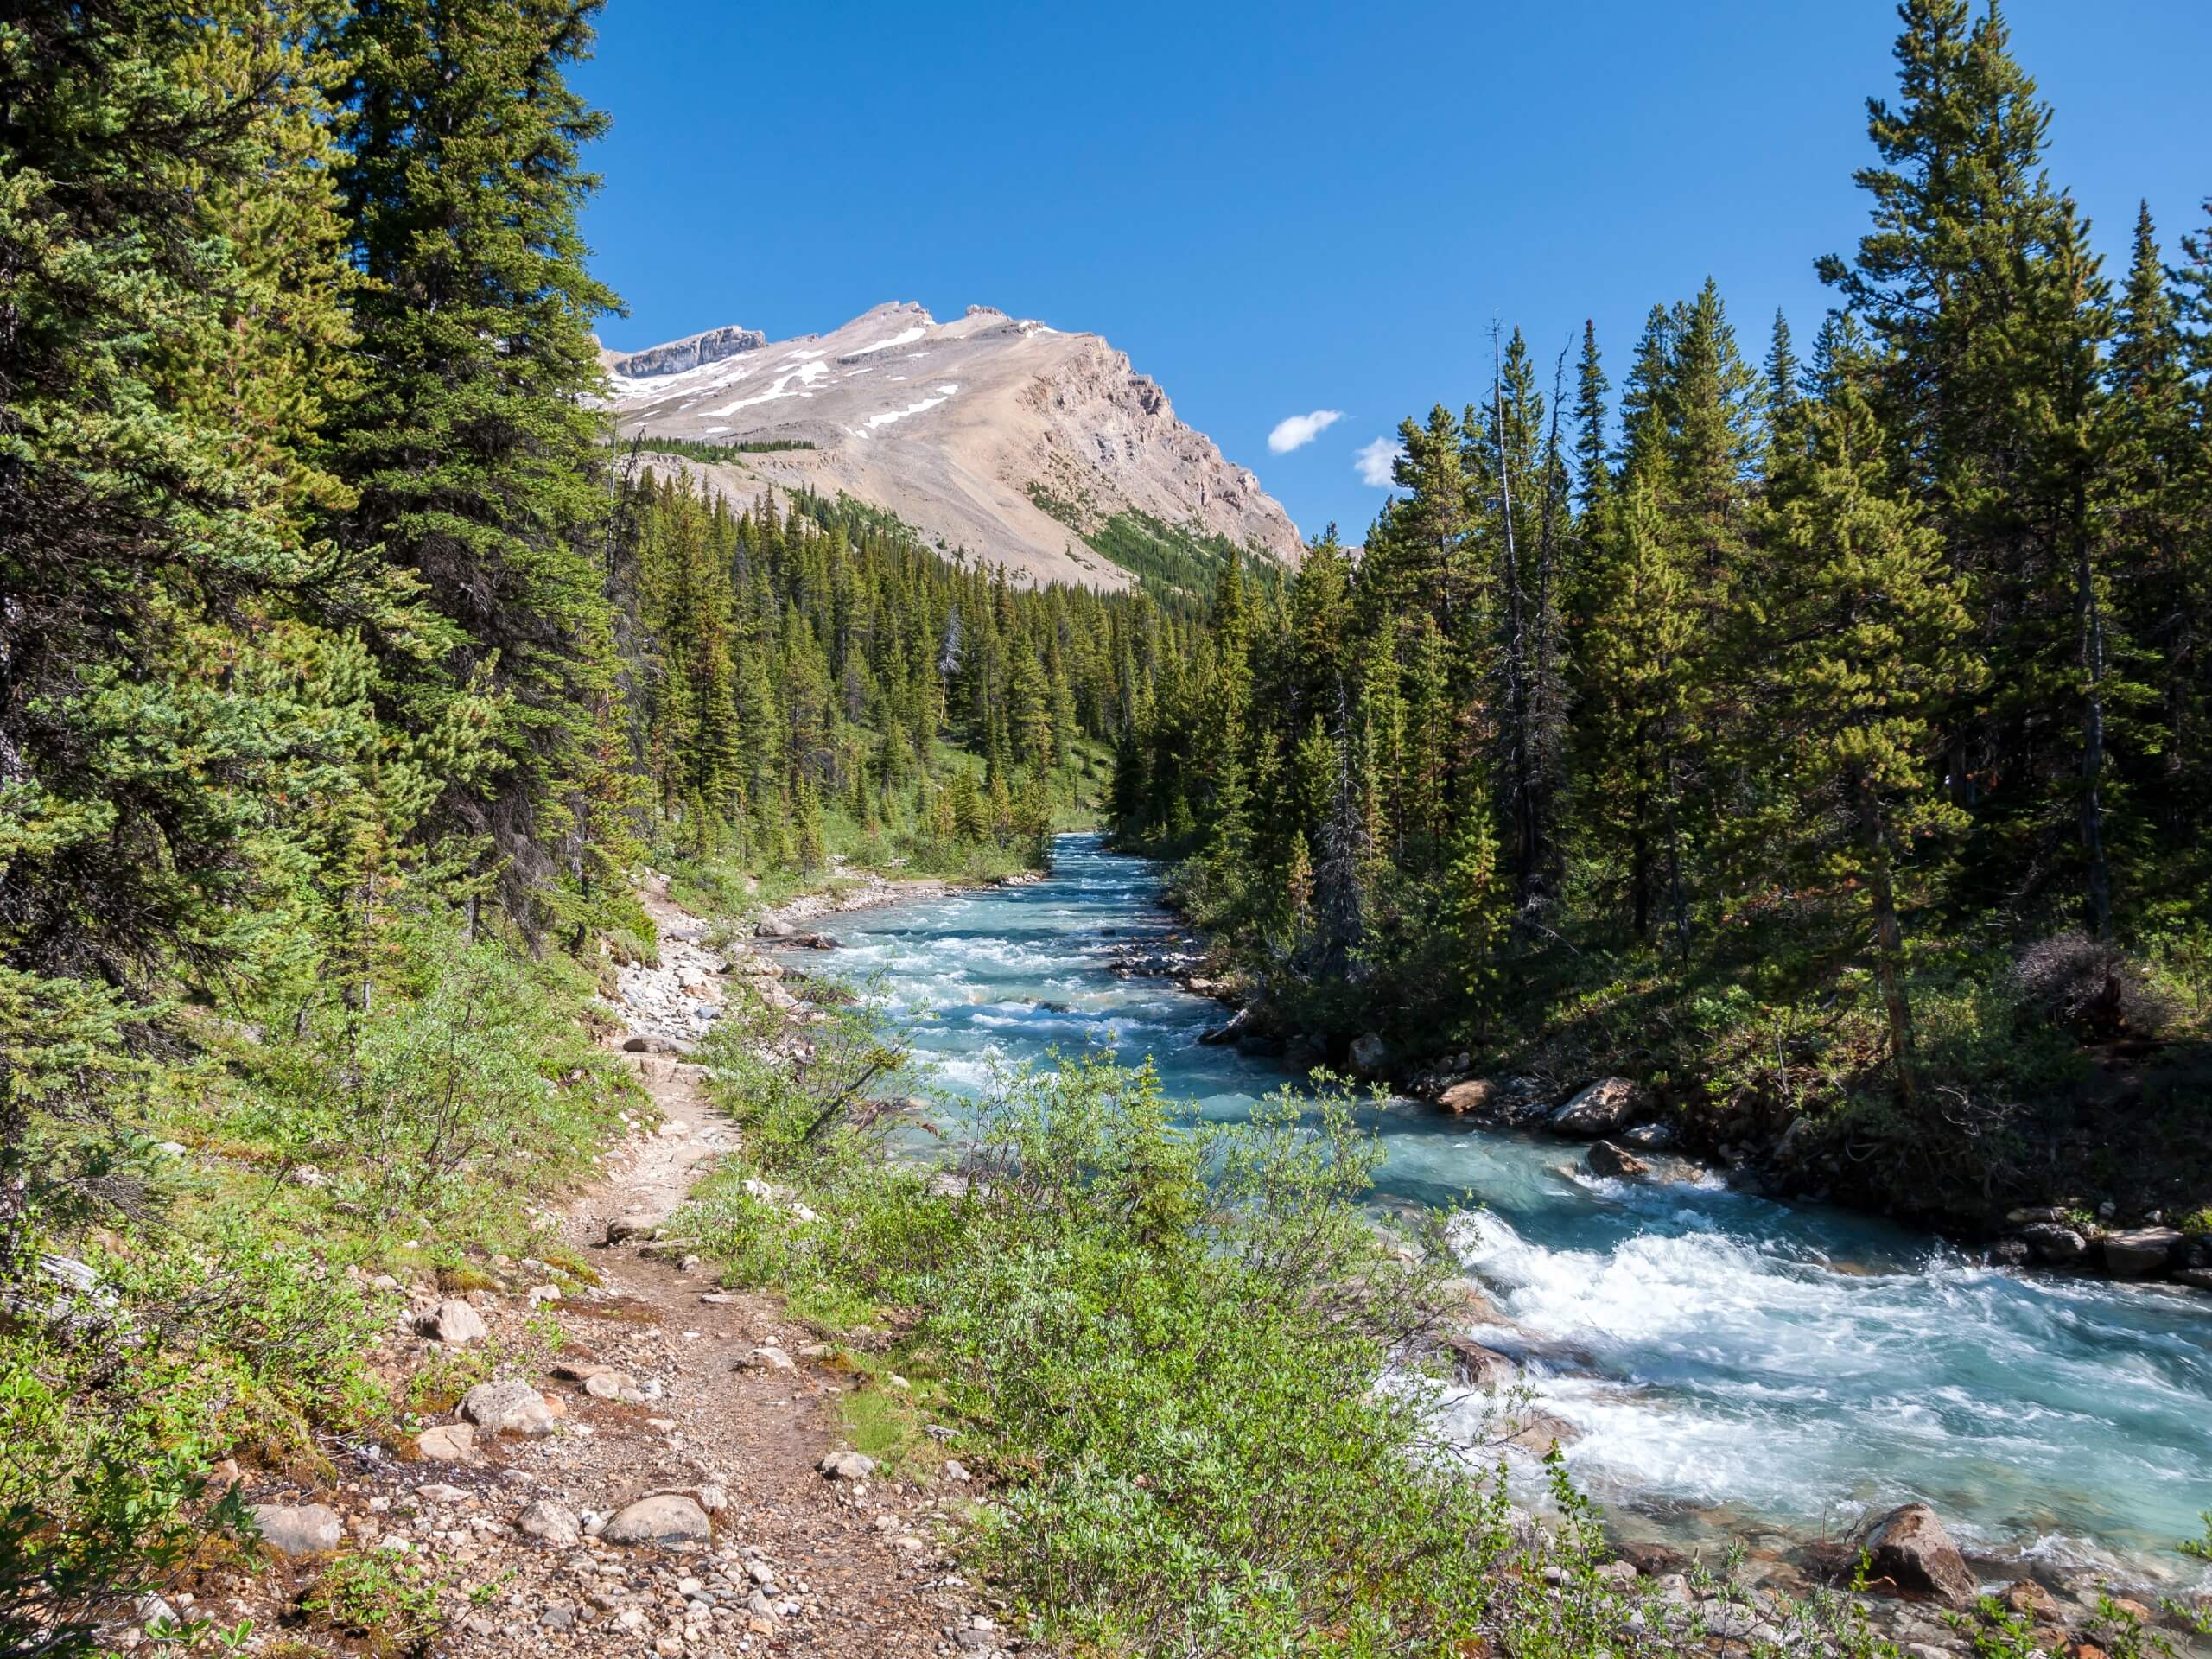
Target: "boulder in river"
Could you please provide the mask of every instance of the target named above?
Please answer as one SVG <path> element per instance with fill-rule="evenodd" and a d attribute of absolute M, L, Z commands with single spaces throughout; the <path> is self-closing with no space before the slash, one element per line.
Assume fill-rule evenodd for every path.
<path fill-rule="evenodd" d="M 1599 1140 L 1592 1144 L 1586 1156 L 1586 1161 L 1592 1173 L 1604 1177 L 1624 1179 L 1646 1179 L 1652 1174 L 1652 1166 L 1610 1141 Z"/>
<path fill-rule="evenodd" d="M 1520 1379 L 1520 1369 L 1510 1358 L 1464 1335 L 1454 1333 L 1443 1338 L 1441 1346 L 1451 1357 L 1458 1376 L 1467 1384 L 1491 1393 L 1513 1387 Z"/>
<path fill-rule="evenodd" d="M 1916 1502 L 1898 1507 L 1876 1520 L 1863 1531 L 1858 1541 L 1869 1558 L 1872 1578 L 1888 1580 L 1899 1590 L 1929 1596 L 1956 1608 L 1972 1607 L 1978 1595 L 1978 1584 L 1955 1543 L 1931 1506 Z"/>
<path fill-rule="evenodd" d="M 1519 1415 L 1511 1421 L 1512 1432 L 1506 1438 L 1506 1444 L 1540 1456 L 1548 1455 L 1554 1445 L 1566 1446 L 1579 1438 L 1580 1431 L 1573 1423 L 1555 1415 L 1539 1412 Z"/>
<path fill-rule="evenodd" d="M 1439 1104 L 1446 1111 L 1456 1116 L 1485 1116 L 1493 1109 L 1497 1091 L 1496 1084 L 1488 1078 L 1470 1078 L 1455 1083 L 1444 1089 L 1439 1097 Z"/>
<path fill-rule="evenodd" d="M 1551 1115 L 1548 1122 L 1554 1132 L 1579 1138 L 1595 1140 L 1612 1136 L 1641 1115 L 1645 1103 L 1643 1091 L 1630 1079 L 1610 1077 L 1588 1085 Z"/>
<path fill-rule="evenodd" d="M 1250 1027 L 1249 1010 L 1238 1008 L 1223 1025 L 1205 1029 L 1198 1039 L 1199 1044 L 1210 1046 L 1224 1046 L 1236 1043 Z"/>
<path fill-rule="evenodd" d="M 2177 1230 L 2161 1226 L 2151 1226 L 2108 1235 L 2101 1242 L 2105 1270 L 2117 1276 L 2134 1277 L 2165 1270 L 2183 1238 Z"/>
<path fill-rule="evenodd" d="M 1349 1060 L 1355 1073 L 1363 1077 L 1371 1078 L 1379 1077 L 1387 1071 L 1391 1060 L 1391 1053 L 1388 1045 L 1378 1033 L 1368 1033 L 1354 1039 L 1350 1046 Z"/>

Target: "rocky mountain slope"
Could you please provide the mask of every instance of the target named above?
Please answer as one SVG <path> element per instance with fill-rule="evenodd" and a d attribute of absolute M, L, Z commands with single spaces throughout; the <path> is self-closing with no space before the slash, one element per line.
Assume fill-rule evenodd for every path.
<path fill-rule="evenodd" d="M 749 501 L 766 485 L 851 496 L 893 512 L 946 551 L 1004 564 L 1034 581 L 1076 581 L 1098 588 L 1127 586 L 1131 576 L 1085 543 L 1111 525 L 1144 524 L 1294 562 L 1301 546 L 1297 529 L 1251 472 L 1225 460 L 1211 440 L 1178 420 L 1163 390 L 1097 334 L 1065 333 L 981 306 L 942 324 L 916 303 L 880 305 L 830 333 L 769 342 L 758 331 L 728 327 L 632 353 L 604 353 L 612 402 L 623 437 L 671 438 L 722 447 L 788 442 L 814 448 L 735 454 L 694 467 L 718 489 Z"/>

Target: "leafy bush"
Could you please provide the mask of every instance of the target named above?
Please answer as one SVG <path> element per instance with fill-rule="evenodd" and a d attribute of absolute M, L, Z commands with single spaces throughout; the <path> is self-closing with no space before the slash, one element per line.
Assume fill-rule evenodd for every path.
<path fill-rule="evenodd" d="M 381 1553 L 343 1554 L 331 1561 L 301 1606 L 328 1627 L 362 1638 L 370 1651 L 380 1655 L 412 1655 L 426 1652 L 442 1624 L 437 1599 L 441 1584 L 416 1568 Z"/>
<path fill-rule="evenodd" d="M 41 1183 L 58 1200 L 19 1219 L 0 1270 L 0 1652 L 87 1652 L 92 1627 L 240 1518 L 207 1483 L 211 1465 L 228 1453 L 269 1466 L 314 1469 L 321 1435 L 387 1421 L 393 1405 L 359 1363 L 388 1325 L 388 1311 L 346 1268 L 385 1255 L 459 1269 L 466 1255 L 537 1243 L 543 1227 L 527 1205 L 581 1168 L 617 1119 L 628 1084 L 580 1023 L 582 975 L 483 939 L 467 943 L 454 917 L 431 910 L 386 917 L 367 976 L 264 985 L 224 1014 L 197 1007 L 178 1022 L 199 1049 L 139 1059 L 100 1116 L 52 1111 L 31 1122 L 14 1153 L 22 1165 L 67 1170 L 70 1179 Z M 402 1229 L 429 1234 L 428 1248 L 401 1249 Z"/>
<path fill-rule="evenodd" d="M 892 1358 L 959 1421 L 1010 1485 L 978 1516 L 980 1558 L 1048 1634 L 1108 1653 L 1446 1654 L 1533 1617 L 1554 1640 L 1616 1625 L 1625 1611 L 1610 1584 L 1585 1571 L 1558 1594 L 1503 1567 L 1529 1546 L 1497 1480 L 1477 1478 L 1438 1427 L 1439 1389 L 1412 1363 L 1448 1307 L 1440 1262 L 1382 1236 L 1361 1210 L 1379 1154 L 1338 1092 L 1312 1104 L 1281 1094 L 1236 1128 L 1187 1122 L 1163 1098 L 1152 1073 L 1087 1057 L 1011 1077 L 967 1126 L 955 1180 L 880 1157 L 861 1091 L 823 1084 L 864 1061 L 819 1058 L 842 1046 L 880 1048 L 861 1013 L 809 1033 L 816 1057 L 788 1072 L 735 1024 L 709 1044 L 719 1096 L 746 1125 L 748 1157 L 722 1170 L 685 1219 L 737 1277 L 784 1287 L 819 1318 L 888 1323 L 900 1333 Z M 1562 1548 L 1588 1568 L 1600 1543 L 1595 1520 L 1560 1481 Z"/>

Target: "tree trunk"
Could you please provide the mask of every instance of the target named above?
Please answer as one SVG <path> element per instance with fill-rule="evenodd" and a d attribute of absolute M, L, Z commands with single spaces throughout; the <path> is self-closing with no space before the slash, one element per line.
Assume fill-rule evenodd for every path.
<path fill-rule="evenodd" d="M 1885 817 L 1874 789 L 1862 778 L 1853 784 L 1858 800 L 1861 833 L 1870 856 L 1868 887 L 1873 914 L 1877 979 L 1886 1014 L 1901 1097 L 1909 1113 L 1917 1109 L 1918 1090 L 1914 1063 L 1910 1013 L 1902 979 L 1902 929 L 1897 912 Z"/>
<path fill-rule="evenodd" d="M 2105 718 L 2102 697 L 2106 650 L 2082 486 L 2077 483 L 2075 494 L 2076 602 L 2080 658 L 2083 677 L 2081 837 L 2085 863 L 2085 923 L 2092 937 L 2102 944 L 2110 941 L 2112 925 L 2111 881 L 2101 825 L 2101 776 L 2104 762 Z"/>

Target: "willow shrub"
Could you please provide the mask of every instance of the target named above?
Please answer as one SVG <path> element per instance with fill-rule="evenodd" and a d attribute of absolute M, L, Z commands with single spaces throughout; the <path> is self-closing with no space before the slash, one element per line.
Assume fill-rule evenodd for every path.
<path fill-rule="evenodd" d="M 1347 1096 L 1271 1096 L 1243 1125 L 1207 1125 L 1171 1108 L 1152 1072 L 1091 1055 L 1009 1076 L 989 1101 L 959 1111 L 954 1181 L 881 1155 L 853 1077 L 882 1044 L 864 1014 L 847 1011 L 811 1031 L 809 1052 L 773 1051 L 741 1019 L 709 1047 L 722 1101 L 748 1128 L 747 1154 L 718 1174 L 687 1219 L 735 1279 L 783 1287 L 810 1311 L 890 1323 L 899 1333 L 892 1361 L 957 1415 L 1002 1483 L 977 1514 L 977 1563 L 1017 1597 L 1042 1634 L 1096 1651 L 1156 1654 L 1461 1654 L 1509 1628 L 1524 1651 L 1585 1651 L 1625 1615 L 1617 1592 L 1595 1573 L 1599 1528 L 1561 1481 L 1560 1535 L 1545 1564 L 1527 1554 L 1535 1534 L 1507 1507 L 1502 1481 L 1471 1470 L 1436 1429 L 1437 1391 L 1413 1363 L 1450 1305 L 1440 1260 L 1392 1243 L 1361 1211 L 1381 1152 L 1354 1124 Z"/>

